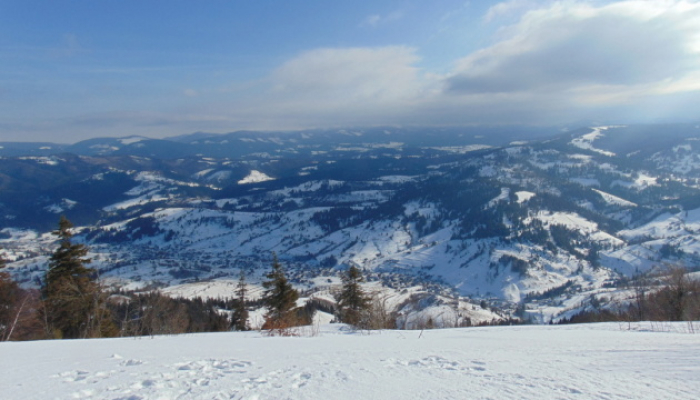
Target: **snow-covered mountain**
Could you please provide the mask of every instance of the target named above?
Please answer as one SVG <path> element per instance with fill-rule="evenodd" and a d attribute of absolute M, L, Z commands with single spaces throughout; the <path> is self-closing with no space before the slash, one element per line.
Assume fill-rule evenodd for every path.
<path fill-rule="evenodd" d="M 303 289 L 326 291 L 340 271 L 351 265 L 359 266 L 371 280 L 395 291 L 418 286 L 435 295 L 430 303 L 437 307 L 463 295 L 545 320 L 584 307 L 593 299 L 617 297 L 619 281 L 665 262 L 692 266 L 698 262 L 700 218 L 700 129 L 692 125 L 588 128 L 540 139 L 512 134 L 504 143 L 469 132 L 461 137 L 453 131 L 419 135 L 413 130 L 302 132 L 283 134 L 194 135 L 168 141 L 161 152 L 178 148 L 171 157 L 146 155 L 151 141 L 141 138 L 114 139 L 123 145 L 109 154 L 77 156 L 65 153 L 0 159 L 0 210 L 3 214 L 2 245 L 17 278 L 29 283 L 41 278 L 53 243 L 49 232 L 62 213 L 79 225 L 77 239 L 87 243 L 103 278 L 174 285 L 185 282 L 236 278 L 242 268 L 254 282 L 262 277 L 274 251 L 287 266 L 294 282 Z M 235 137 L 238 150 L 231 156 L 220 156 Z M 210 145 L 209 152 L 193 153 Z"/>

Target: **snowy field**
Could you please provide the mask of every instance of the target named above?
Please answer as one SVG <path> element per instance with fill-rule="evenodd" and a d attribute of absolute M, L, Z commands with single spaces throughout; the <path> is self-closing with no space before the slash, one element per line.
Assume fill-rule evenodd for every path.
<path fill-rule="evenodd" d="M 112 399 L 131 400 L 156 399 L 532 399 L 700 399 L 700 334 L 620 330 L 627 325 L 611 324 L 497 327 L 439 330 L 421 331 L 385 331 L 366 334 L 347 332 L 339 325 L 324 325 L 311 337 L 263 337 L 259 332 L 202 334 L 145 338 L 0 343 L 0 399 Z"/>

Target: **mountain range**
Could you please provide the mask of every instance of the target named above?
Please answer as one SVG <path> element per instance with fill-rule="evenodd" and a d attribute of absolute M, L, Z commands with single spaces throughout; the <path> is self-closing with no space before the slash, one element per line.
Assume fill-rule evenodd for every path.
<path fill-rule="evenodd" d="M 453 299 L 528 314 L 531 319 L 548 321 L 603 302 L 625 301 L 627 280 L 667 263 L 695 267 L 700 259 L 700 127 L 690 124 L 589 127 L 570 131 L 523 127 L 407 128 L 392 127 L 270 132 L 198 133 L 158 140 L 139 137 L 93 139 L 70 145 L 0 142 L 0 242 L 14 276 L 26 285 L 39 284 L 55 241 L 50 231 L 56 227 L 59 215 L 66 215 L 76 226 L 75 240 L 87 244 L 101 277 L 122 286 L 202 284 L 237 279 L 242 269 L 252 283 L 259 283 L 275 252 L 288 270 L 293 283 L 310 294 L 327 291 L 338 282 L 337 274 L 352 265 L 360 267 L 371 284 L 395 293 L 421 294 L 426 306 L 441 306 Z"/>

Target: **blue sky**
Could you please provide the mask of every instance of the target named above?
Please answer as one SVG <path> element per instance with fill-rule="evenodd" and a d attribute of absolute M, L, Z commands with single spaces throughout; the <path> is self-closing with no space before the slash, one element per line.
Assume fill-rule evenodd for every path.
<path fill-rule="evenodd" d="M 323 127 L 391 125 L 536 124 L 622 123 L 668 121 L 698 121 L 697 106 L 700 95 L 700 4 L 696 1 L 552 1 L 512 0 L 503 2 L 473 1 L 384 1 L 362 2 L 320 1 L 195 1 L 5 0 L 0 3 L 0 141 L 41 141 L 72 142 L 93 137 L 138 135 L 165 137 L 200 131 L 228 132 L 240 129 L 297 129 Z"/>

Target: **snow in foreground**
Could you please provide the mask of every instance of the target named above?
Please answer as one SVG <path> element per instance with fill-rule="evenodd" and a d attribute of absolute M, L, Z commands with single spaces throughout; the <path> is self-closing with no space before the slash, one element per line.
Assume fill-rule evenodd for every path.
<path fill-rule="evenodd" d="M 700 394 L 700 334 L 622 331 L 617 323 L 596 325 L 499 327 L 424 331 L 421 338 L 419 331 L 387 331 L 364 334 L 344 332 L 338 325 L 325 325 L 316 337 L 262 337 L 259 332 L 203 334 L 146 338 L 0 343 L 0 397 L 19 399 L 299 399 L 697 399 Z"/>

